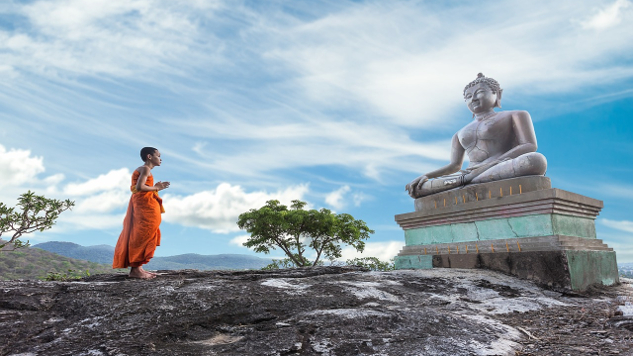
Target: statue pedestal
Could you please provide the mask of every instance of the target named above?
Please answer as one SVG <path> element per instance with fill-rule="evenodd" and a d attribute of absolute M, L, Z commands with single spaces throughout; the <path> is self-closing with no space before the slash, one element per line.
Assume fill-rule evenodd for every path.
<path fill-rule="evenodd" d="M 471 185 L 415 200 L 415 212 L 398 215 L 394 219 L 405 231 L 405 246 L 395 258 L 396 269 L 420 269 L 437 267 L 454 268 L 486 268 L 504 272 L 554 287 L 583 291 L 593 284 L 611 285 L 619 282 L 615 252 L 596 237 L 595 219 L 604 205 L 601 201 L 566 191 L 551 188 L 550 179 L 542 176 L 529 176 L 475 185 Z"/>

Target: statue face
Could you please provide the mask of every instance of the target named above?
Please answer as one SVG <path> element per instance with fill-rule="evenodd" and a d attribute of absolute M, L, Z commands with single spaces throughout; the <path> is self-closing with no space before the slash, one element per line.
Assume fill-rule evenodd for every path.
<path fill-rule="evenodd" d="M 492 92 L 492 90 L 485 84 L 481 83 L 472 87 L 467 90 L 464 97 L 467 105 L 471 112 L 475 114 L 479 113 L 483 113 L 487 112 L 491 110 L 495 107 L 497 100 L 497 94 Z"/>

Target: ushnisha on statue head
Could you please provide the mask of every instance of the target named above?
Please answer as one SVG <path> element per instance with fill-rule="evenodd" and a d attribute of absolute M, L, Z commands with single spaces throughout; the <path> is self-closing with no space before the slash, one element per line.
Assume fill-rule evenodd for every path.
<path fill-rule="evenodd" d="M 413 199 L 460 187 L 464 185 L 488 182 L 530 175 L 544 175 L 547 165 L 545 157 L 536 151 L 537 144 L 531 117 L 527 111 L 518 110 L 494 112 L 494 108 L 499 108 L 503 90 L 497 81 L 480 73 L 477 77 L 465 87 L 463 92 L 465 101 L 469 109 L 473 114 L 473 120 L 452 137 L 451 162 L 446 166 L 418 177 L 405 187 Z M 469 158 L 469 166 L 461 171 L 465 153 Z"/>

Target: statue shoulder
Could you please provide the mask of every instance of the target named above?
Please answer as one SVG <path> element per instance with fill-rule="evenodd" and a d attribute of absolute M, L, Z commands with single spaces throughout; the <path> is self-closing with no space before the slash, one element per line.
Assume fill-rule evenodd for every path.
<path fill-rule="evenodd" d="M 507 111 L 504 111 L 510 116 L 518 118 L 531 118 L 531 117 L 528 111 L 522 110 L 511 110 Z"/>
<path fill-rule="evenodd" d="M 524 110 L 509 110 L 507 111 L 500 111 L 501 117 L 505 119 L 509 119 L 523 121 L 527 121 L 531 122 L 531 118 L 530 113 Z"/>
<path fill-rule="evenodd" d="M 524 110 L 505 110 L 503 111 L 498 111 L 497 113 L 498 115 L 515 116 L 530 116 L 529 112 L 528 112 Z"/>

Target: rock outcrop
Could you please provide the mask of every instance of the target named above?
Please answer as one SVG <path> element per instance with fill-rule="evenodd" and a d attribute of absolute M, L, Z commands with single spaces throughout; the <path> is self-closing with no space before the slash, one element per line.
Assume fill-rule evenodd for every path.
<path fill-rule="evenodd" d="M 539 325 L 538 313 L 557 313 L 553 320 L 567 315 L 570 326 L 578 318 L 585 318 L 584 334 L 603 338 L 611 334 L 611 343 L 606 345 L 619 352 L 631 349 L 629 330 L 609 328 L 607 321 L 614 308 L 614 293 L 593 298 L 564 294 L 542 289 L 529 282 L 486 270 L 437 269 L 412 271 L 369 272 L 349 267 L 319 267 L 271 271 L 164 271 L 154 280 L 129 279 L 124 275 L 98 275 L 71 282 L 0 281 L 0 355 L 91 355 L 367 355 L 535 355 L 546 348 L 540 341 L 552 334 Z"/>

